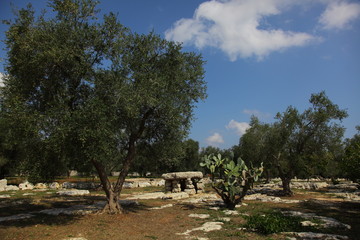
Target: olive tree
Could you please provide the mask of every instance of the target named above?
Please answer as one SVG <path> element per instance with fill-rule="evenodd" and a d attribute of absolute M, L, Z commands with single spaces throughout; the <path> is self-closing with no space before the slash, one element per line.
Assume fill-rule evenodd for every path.
<path fill-rule="evenodd" d="M 39 176 L 45 173 L 53 175 L 70 166 L 76 166 L 88 169 L 93 165 L 99 176 L 108 201 L 103 212 L 121 213 L 122 209 L 118 202 L 124 181 L 136 156 L 139 146 L 184 138 L 189 130 L 196 102 L 206 97 L 202 56 L 191 52 L 183 52 L 180 44 L 165 40 L 152 32 L 148 34 L 137 34 L 122 26 L 118 21 L 115 14 L 107 14 L 100 20 L 96 18 L 96 2 L 89 0 L 53 0 L 50 5 L 55 12 L 55 17 L 35 16 L 34 10 L 30 7 L 20 10 L 14 22 L 9 22 L 10 27 L 7 33 L 8 60 L 6 68 L 8 76 L 4 91 L 4 117 L 13 123 L 8 126 L 7 136 L 23 154 L 17 160 L 26 170 L 38 170 Z M 111 184 L 107 172 L 115 167 L 122 170 L 116 182 Z"/>

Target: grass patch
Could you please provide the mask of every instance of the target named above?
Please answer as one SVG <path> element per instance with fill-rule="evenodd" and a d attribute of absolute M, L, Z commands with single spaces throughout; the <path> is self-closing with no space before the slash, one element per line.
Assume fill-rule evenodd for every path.
<path fill-rule="evenodd" d="M 282 213 L 274 211 L 275 212 L 270 212 L 266 214 L 257 214 L 250 216 L 243 216 L 248 221 L 243 227 L 250 229 L 256 229 L 257 232 L 264 234 L 270 234 L 274 233 L 285 232 L 300 231 L 302 228 L 301 222 L 303 219 L 299 217 L 289 216 L 284 216 Z"/>

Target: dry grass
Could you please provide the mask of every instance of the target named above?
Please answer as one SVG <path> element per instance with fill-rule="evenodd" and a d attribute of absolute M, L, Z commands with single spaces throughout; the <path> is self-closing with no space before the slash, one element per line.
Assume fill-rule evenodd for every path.
<path fill-rule="evenodd" d="M 108 239 L 186 239 L 182 236 L 174 234 L 181 233 L 199 226 L 208 221 L 215 221 L 219 218 L 226 217 L 221 210 L 209 210 L 207 206 L 187 204 L 170 200 L 142 200 L 138 206 L 126 207 L 127 213 L 122 215 L 102 215 L 92 214 L 84 216 L 50 216 L 36 213 L 36 217 L 17 221 L 0 222 L 0 240 L 19 240 L 23 239 L 50 240 L 64 239 L 74 237 L 83 237 L 89 240 Z M 239 213 L 253 214 L 266 212 L 272 210 L 295 210 L 305 212 L 313 212 L 320 215 L 334 218 L 352 226 L 351 230 L 332 229 L 321 231 L 349 236 L 351 240 L 356 239 L 360 234 L 360 204 L 340 201 L 320 192 L 308 192 L 300 191 L 292 199 L 309 200 L 298 204 L 268 203 L 253 201 L 246 201 L 247 205 L 238 209 Z M 90 204 L 105 199 L 101 196 L 69 197 L 58 197 L 55 193 L 47 194 L 40 192 L 30 196 L 22 196 L 23 191 L 15 194 L 10 200 L 0 199 L 0 216 L 6 216 L 51 208 L 66 207 L 77 204 Z M 224 222 L 223 230 L 206 233 L 200 231 L 192 232 L 190 235 L 212 239 L 286 239 L 282 234 L 262 235 L 257 233 L 237 230 L 246 221 L 241 215 L 231 216 L 231 222 Z M 198 219 L 188 217 L 192 213 L 206 213 L 211 215 L 210 219 Z M 158 191 L 160 188 L 148 188 L 146 189 L 126 190 L 126 194 L 130 194 L 136 191 Z M 173 207 L 156 210 L 150 210 L 151 207 L 163 205 L 173 203 Z"/>

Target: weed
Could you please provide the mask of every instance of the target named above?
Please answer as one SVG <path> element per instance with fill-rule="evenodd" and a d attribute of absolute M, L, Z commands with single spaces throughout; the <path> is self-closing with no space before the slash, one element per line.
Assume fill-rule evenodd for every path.
<path fill-rule="evenodd" d="M 257 214 L 250 216 L 245 216 L 247 223 L 243 226 L 251 229 L 255 229 L 259 232 L 263 234 L 267 234 L 283 232 L 287 232 L 300 230 L 302 228 L 301 223 L 303 219 L 299 217 L 289 216 L 285 216 L 279 212 L 271 212 L 264 215 Z"/>

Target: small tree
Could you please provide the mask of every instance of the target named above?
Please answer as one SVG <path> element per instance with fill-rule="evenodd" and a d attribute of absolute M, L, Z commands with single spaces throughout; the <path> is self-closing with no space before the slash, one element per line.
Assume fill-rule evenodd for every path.
<path fill-rule="evenodd" d="M 293 195 L 290 186 L 291 179 L 300 174 L 304 174 L 308 175 L 314 173 L 314 166 L 317 166 L 321 160 L 327 160 L 335 158 L 335 154 L 331 150 L 335 146 L 340 144 L 344 133 L 344 128 L 334 121 L 340 121 L 347 116 L 347 112 L 341 109 L 335 104 L 331 102 L 324 92 L 316 94 L 312 94 L 309 101 L 312 106 L 300 114 L 297 109 L 291 106 L 283 113 L 278 113 L 276 117 L 277 121 L 272 125 L 268 135 L 268 142 L 269 152 L 273 158 L 273 164 L 277 167 L 282 182 L 284 195 Z"/>
<path fill-rule="evenodd" d="M 222 199 L 228 209 L 234 209 L 236 205 L 240 203 L 245 196 L 248 190 L 252 188 L 254 182 L 258 180 L 258 177 L 262 174 L 263 170 L 262 163 L 260 168 L 247 167 L 244 161 L 240 157 L 236 163 L 232 160 L 228 158 L 222 158 L 221 154 L 215 155 L 211 154 L 204 157 L 203 161 L 200 165 L 209 169 L 211 173 L 212 187 Z"/>
<path fill-rule="evenodd" d="M 342 164 L 342 167 L 345 173 L 345 176 L 354 181 L 360 181 L 360 126 L 357 126 L 358 133 L 353 136 L 353 138 L 347 140 L 345 151 L 345 153 Z"/>

